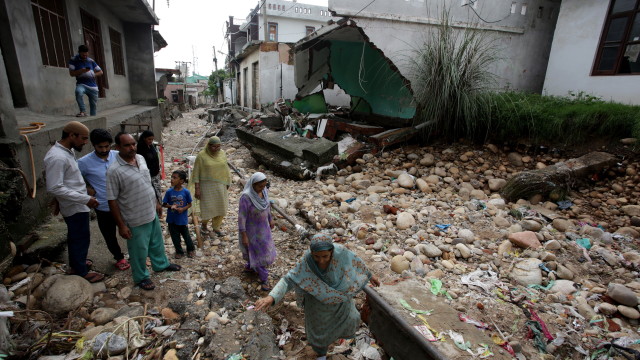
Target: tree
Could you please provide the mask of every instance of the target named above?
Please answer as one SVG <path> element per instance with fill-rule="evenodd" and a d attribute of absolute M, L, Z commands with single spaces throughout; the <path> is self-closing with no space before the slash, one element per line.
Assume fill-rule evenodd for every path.
<path fill-rule="evenodd" d="M 213 71 L 209 77 L 208 83 L 208 87 L 204 93 L 205 95 L 217 97 L 218 95 L 222 95 L 223 83 L 225 79 L 232 77 L 223 69 L 219 69 L 221 70 Z"/>

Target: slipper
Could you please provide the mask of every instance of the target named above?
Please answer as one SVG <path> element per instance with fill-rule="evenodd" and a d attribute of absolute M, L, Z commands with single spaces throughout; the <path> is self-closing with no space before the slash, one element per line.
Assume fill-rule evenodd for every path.
<path fill-rule="evenodd" d="M 273 289 L 269 286 L 268 281 L 262 282 L 262 281 L 260 282 L 261 286 L 261 290 L 264 291 L 269 291 Z"/>
<path fill-rule="evenodd" d="M 170 271 L 179 271 L 181 270 L 181 266 L 176 264 L 170 264 L 170 265 L 163 269 L 157 272 Z"/>
<path fill-rule="evenodd" d="M 196 255 L 195 251 L 188 251 L 187 253 L 187 257 L 190 258 L 194 258 Z"/>
<path fill-rule="evenodd" d="M 77 114 L 76 113 L 76 117 L 84 117 L 88 116 L 85 114 L 87 113 L 81 112 Z"/>
<path fill-rule="evenodd" d="M 221 231 L 217 230 L 214 230 L 214 232 L 217 236 L 222 237 L 224 237 L 226 234 Z"/>
<path fill-rule="evenodd" d="M 86 259 L 86 264 L 87 268 L 91 268 L 92 267 L 94 263 L 93 260 L 89 259 Z"/>
<path fill-rule="evenodd" d="M 174 257 L 176 258 L 174 259 L 179 259 L 183 258 L 184 254 L 176 253 Z"/>
<path fill-rule="evenodd" d="M 116 268 L 122 271 L 126 270 L 130 268 L 130 265 L 126 259 L 121 259 L 115 264 L 114 265 Z"/>
<path fill-rule="evenodd" d="M 85 279 L 91 283 L 95 283 L 103 280 L 104 279 L 104 275 L 96 272 L 89 272 L 84 276 L 84 280 Z"/>
<path fill-rule="evenodd" d="M 145 279 L 136 284 L 136 286 L 137 286 L 144 290 L 148 290 L 147 291 L 155 289 L 155 286 L 153 282 L 149 279 Z"/>

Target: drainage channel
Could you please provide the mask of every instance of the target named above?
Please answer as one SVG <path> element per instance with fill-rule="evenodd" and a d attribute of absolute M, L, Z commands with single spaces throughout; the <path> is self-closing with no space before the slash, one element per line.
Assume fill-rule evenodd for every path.
<path fill-rule="evenodd" d="M 364 291 L 367 295 L 368 301 L 371 311 L 369 315 L 369 328 L 384 351 L 396 360 L 413 360 L 417 359 L 436 360 L 445 360 L 449 359 L 441 353 L 431 344 L 416 330 L 403 319 L 397 311 L 393 308 L 371 287 L 365 287 Z"/>

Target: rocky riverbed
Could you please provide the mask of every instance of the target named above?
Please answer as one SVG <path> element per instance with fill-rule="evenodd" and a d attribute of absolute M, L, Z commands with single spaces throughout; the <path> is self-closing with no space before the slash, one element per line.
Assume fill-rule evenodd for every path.
<path fill-rule="evenodd" d="M 620 144 L 625 155 L 615 167 L 581 180 L 565 201 L 552 202 L 536 197 L 509 202 L 500 197 L 500 189 L 514 173 L 551 165 L 568 159 L 559 152 L 517 152 L 517 148 L 492 145 L 478 146 L 464 143 L 400 147 L 366 155 L 354 165 L 314 180 L 302 182 L 283 179 L 258 165 L 233 137 L 233 129 L 240 121 L 228 121 L 221 133 L 229 161 L 247 176 L 256 171 L 265 171 L 270 181 L 270 196 L 275 203 L 312 232 L 325 231 L 360 255 L 385 284 L 411 279 L 422 285 L 416 291 L 431 291 L 439 283 L 438 297 L 468 318 L 491 325 L 486 333 L 504 347 L 497 351 L 524 359 L 580 359 L 617 354 L 610 342 L 624 348 L 639 349 L 638 323 L 640 207 L 640 178 L 632 145 Z M 1 310 L 14 310 L 14 317 L 0 317 L 0 339 L 6 319 L 15 349 L 27 353 L 81 353 L 90 347 L 97 354 L 108 336 L 113 359 L 134 358 L 138 355 L 168 359 L 192 357 L 214 359 L 239 358 L 239 353 L 251 359 L 306 357 L 303 317 L 292 296 L 266 314 L 251 310 L 252 303 L 262 295 L 257 280 L 242 273 L 242 258 L 237 246 L 236 214 L 241 185 L 231 187 L 230 209 L 223 226 L 226 237 L 206 237 L 195 258 L 175 260 L 184 267 L 182 272 L 153 274 L 156 290 L 148 293 L 133 287 L 130 273 L 110 271 L 106 281 L 93 285 L 78 277 L 62 275 L 60 261 L 16 265 L 4 277 L 5 288 L 0 287 Z M 203 134 L 218 131 L 199 117 L 203 110 L 195 110 L 170 123 L 163 135 L 166 174 L 178 168 L 188 169 L 187 159 Z M 273 283 L 293 265 L 308 246 L 291 225 L 278 215 L 274 235 L 279 255 L 271 270 Z M 355 341 L 336 345 L 334 359 L 374 359 L 386 356 L 363 326 Z M 43 340 L 48 332 L 67 329 L 76 341 L 84 335 L 84 349 L 62 336 Z M 429 322 L 444 341 L 452 342 L 451 336 L 435 322 Z M 173 258 L 173 246 L 167 232 L 164 239 L 168 255 Z M 460 349 L 460 358 L 471 357 L 468 351 Z M 479 344 L 471 344 L 469 350 L 474 353 Z M 94 241 L 103 240 L 96 231 Z"/>

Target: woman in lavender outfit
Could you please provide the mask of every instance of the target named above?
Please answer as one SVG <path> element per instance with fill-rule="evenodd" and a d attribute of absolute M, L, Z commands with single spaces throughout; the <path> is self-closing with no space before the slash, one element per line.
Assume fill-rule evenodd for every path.
<path fill-rule="evenodd" d="M 248 262 L 245 266 L 245 271 L 250 272 L 256 272 L 262 285 L 262 290 L 267 291 L 271 290 L 268 281 L 268 277 L 269 273 L 267 267 L 275 261 L 276 253 L 275 245 L 272 239 L 271 230 L 274 226 L 274 222 L 271 215 L 267 187 L 266 189 L 267 181 L 265 174 L 258 172 L 253 174 L 245 185 L 239 201 L 238 221 L 239 235 L 239 243 L 244 259 Z"/>

